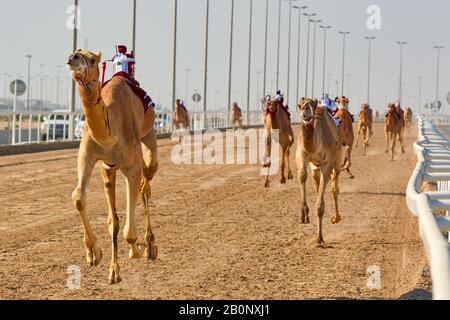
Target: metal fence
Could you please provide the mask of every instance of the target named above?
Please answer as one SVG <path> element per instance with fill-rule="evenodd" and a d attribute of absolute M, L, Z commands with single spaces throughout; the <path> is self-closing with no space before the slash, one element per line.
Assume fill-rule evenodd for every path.
<path fill-rule="evenodd" d="M 433 288 L 433 298 L 439 300 L 450 300 L 450 249 L 449 242 L 446 236 L 450 231 L 450 218 L 447 213 L 450 209 L 450 141 L 443 136 L 431 121 L 419 118 L 419 136 L 414 148 L 418 158 L 418 162 L 407 186 L 407 205 L 412 214 L 418 217 L 420 233 L 430 266 Z M 427 183 L 431 188 L 425 189 L 430 191 L 423 191 Z"/>
<path fill-rule="evenodd" d="M 70 124 L 73 118 L 74 128 L 74 135 L 73 140 L 80 140 L 82 135 L 84 122 L 84 116 L 80 113 L 58 112 L 19 112 L 15 113 L 9 112 L 0 113 L 0 118 L 7 124 L 6 128 L 1 128 L 0 133 L 0 145 L 30 144 L 33 143 L 52 143 L 60 141 L 67 141 L 71 138 L 70 131 Z M 228 112 L 198 112 L 189 114 L 190 130 L 202 130 L 214 128 L 222 129 L 232 127 L 232 123 Z M 156 112 L 155 128 L 156 134 L 165 134 L 173 132 L 172 122 L 173 114 L 165 112 Z M 252 111 L 248 113 L 243 112 L 243 126 L 257 126 L 263 124 L 262 113 L 259 111 Z M 292 115 L 293 121 L 300 118 L 296 109 Z"/>

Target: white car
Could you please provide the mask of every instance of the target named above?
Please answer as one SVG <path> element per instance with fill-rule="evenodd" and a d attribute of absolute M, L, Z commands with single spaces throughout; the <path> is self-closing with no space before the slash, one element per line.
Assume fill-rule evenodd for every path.
<path fill-rule="evenodd" d="M 75 138 L 77 139 L 81 139 L 83 135 L 84 126 L 85 122 L 85 115 L 79 115 L 81 116 L 77 117 L 75 127 Z"/>
<path fill-rule="evenodd" d="M 43 122 L 41 125 L 40 129 L 42 141 L 46 141 L 55 138 L 55 139 L 60 138 L 68 138 L 69 128 L 69 116 L 62 114 L 51 114 L 51 115 L 43 117 Z M 65 110 L 63 111 L 54 111 L 63 113 L 68 112 Z"/>

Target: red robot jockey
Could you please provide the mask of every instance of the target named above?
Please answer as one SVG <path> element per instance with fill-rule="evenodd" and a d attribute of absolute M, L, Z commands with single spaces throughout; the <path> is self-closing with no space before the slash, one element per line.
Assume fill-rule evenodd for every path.
<path fill-rule="evenodd" d="M 151 98 L 140 86 L 139 82 L 135 80 L 134 76 L 135 66 L 136 61 L 133 53 L 129 54 L 127 52 L 127 47 L 123 45 L 118 45 L 116 51 L 116 55 L 110 60 L 113 64 L 113 78 L 119 76 L 125 78 L 129 84 L 134 93 L 143 101 L 145 112 L 150 108 L 156 107 Z M 103 62 L 103 77 L 102 82 L 104 82 L 104 76 L 106 68 L 106 62 Z M 105 86 L 106 82 L 102 85 Z"/>

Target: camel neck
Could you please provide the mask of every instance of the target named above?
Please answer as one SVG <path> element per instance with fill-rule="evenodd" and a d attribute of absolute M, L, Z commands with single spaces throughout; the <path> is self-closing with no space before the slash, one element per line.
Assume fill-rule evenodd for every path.
<path fill-rule="evenodd" d="M 109 120 L 108 111 L 105 105 L 101 96 L 101 88 L 99 83 L 95 83 L 90 87 L 79 86 L 79 92 L 83 107 L 83 111 L 86 117 L 86 121 L 88 124 L 92 136 L 97 142 L 101 142 L 106 140 L 110 137 L 111 133 L 109 124 Z"/>

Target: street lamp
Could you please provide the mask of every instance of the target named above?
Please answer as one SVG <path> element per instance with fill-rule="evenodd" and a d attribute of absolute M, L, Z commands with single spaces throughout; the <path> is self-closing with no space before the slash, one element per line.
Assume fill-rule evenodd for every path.
<path fill-rule="evenodd" d="M 185 69 L 186 75 L 186 82 L 185 91 L 186 89 L 185 95 L 185 99 L 186 103 L 188 103 L 189 95 L 189 73 L 193 70 L 189 69 Z"/>
<path fill-rule="evenodd" d="M 132 52 L 135 56 L 136 52 L 136 9 L 137 3 L 136 5 L 137 0 L 133 0 L 132 15 Z"/>
<path fill-rule="evenodd" d="M 319 19 L 317 20 L 315 20 L 313 18 L 312 22 L 314 23 L 314 27 L 313 46 L 313 58 L 312 77 L 312 98 L 314 98 L 315 94 L 314 90 L 315 88 L 315 68 L 316 50 L 316 43 L 317 23 L 321 23 L 323 21 Z"/>
<path fill-rule="evenodd" d="M 307 9 L 307 6 L 293 6 L 294 9 L 298 10 L 298 36 L 297 61 L 297 77 L 296 96 L 297 102 L 298 102 L 300 98 L 299 94 L 300 80 L 300 58 L 301 38 L 301 19 L 302 11 L 303 9 Z"/>
<path fill-rule="evenodd" d="M 279 87 L 279 83 L 280 65 L 280 46 L 281 26 L 281 8 L 282 0 L 279 0 L 278 17 L 278 26 L 277 53 L 277 60 L 276 79 L 276 89 L 277 91 Z"/>
<path fill-rule="evenodd" d="M 248 64 L 247 85 L 247 105 L 246 112 L 247 110 L 246 117 L 246 123 L 248 126 L 249 120 L 250 100 L 250 95 L 251 69 L 251 65 L 252 45 L 252 32 L 253 12 L 253 0 L 250 0 L 250 9 L 249 30 L 249 45 L 248 60 Z"/>
<path fill-rule="evenodd" d="M 59 107 L 60 101 L 59 96 L 60 85 L 59 87 L 60 81 L 60 73 L 61 65 L 57 65 L 56 67 L 57 71 L 56 84 L 56 103 Z"/>
<path fill-rule="evenodd" d="M 265 97 L 267 94 L 266 90 L 267 72 L 267 65 L 268 45 L 268 26 L 269 6 L 269 0 L 266 0 L 266 4 L 265 21 L 265 33 L 264 48 L 265 46 L 264 53 L 264 62 L 263 81 L 263 96 Z M 259 99 L 261 97 L 258 97 L 258 101 Z"/>
<path fill-rule="evenodd" d="M 400 104 L 402 101 L 402 87 L 403 69 L 403 49 L 407 42 L 404 42 L 398 41 L 397 44 L 400 45 L 400 67 L 399 86 L 399 93 L 398 100 Z"/>
<path fill-rule="evenodd" d="M 174 12 L 173 21 L 174 25 L 173 44 L 173 59 L 172 90 L 172 113 L 176 112 L 175 111 L 176 91 L 176 86 L 177 64 L 177 28 L 178 6 L 178 0 L 174 0 Z M 174 116 L 171 117 L 172 121 L 173 122 L 173 120 Z M 172 123 L 171 125 L 173 128 L 173 123 Z M 134 0 L 135 4 L 136 0 Z"/>
<path fill-rule="evenodd" d="M 30 79 L 31 61 L 32 56 L 29 53 L 26 57 L 28 60 L 27 81 L 29 83 L 27 84 L 28 88 L 27 93 L 27 107 L 28 111 L 31 111 L 30 102 L 30 87 L 31 89 L 30 81 L 31 83 Z"/>
<path fill-rule="evenodd" d="M 324 37 L 323 56 L 323 66 L 322 85 L 322 96 L 326 95 L 325 94 L 325 83 L 326 65 L 326 51 L 327 29 L 333 28 L 331 26 L 327 25 L 320 25 L 319 27 L 324 30 Z M 329 92 L 328 93 L 329 95 Z"/>
<path fill-rule="evenodd" d="M 79 24 L 78 23 L 78 0 L 74 0 L 74 19 L 73 23 L 72 46 L 72 52 L 75 52 L 77 49 L 77 32 Z M 75 105 L 76 97 L 75 99 L 76 89 L 76 85 L 74 80 L 73 79 L 71 80 L 70 97 L 69 112 L 73 113 L 74 111 L 75 113 Z M 74 138 L 75 125 L 74 120 L 75 120 L 73 115 L 69 115 L 69 140 L 73 140 Z"/>
<path fill-rule="evenodd" d="M 437 72 L 436 77 L 437 75 L 436 88 L 435 102 L 436 108 L 436 114 L 437 112 L 437 105 L 439 98 L 439 89 L 440 71 L 440 50 L 444 49 L 444 47 L 442 46 L 434 46 L 434 50 L 435 48 L 437 51 Z"/>
<path fill-rule="evenodd" d="M 204 88 L 203 92 L 204 96 L 203 103 L 203 120 L 202 118 L 203 126 L 205 127 L 207 104 L 207 84 L 208 62 L 208 51 L 209 29 L 209 11 L 210 1 L 206 0 L 206 11 L 205 32 L 205 54 L 204 75 Z"/>
<path fill-rule="evenodd" d="M 229 65 L 228 86 L 228 95 L 227 104 L 228 112 L 230 112 L 231 108 L 231 102 L 232 72 L 233 52 L 233 42 L 234 22 L 234 12 L 235 0 L 231 0 L 231 13 L 230 34 L 229 55 Z M 267 42 L 266 45 L 267 47 Z"/>
<path fill-rule="evenodd" d="M 422 97 L 422 82 L 424 77 L 423 76 L 419 76 L 419 86 L 418 101 L 418 105 L 419 115 L 421 115 L 421 105 L 422 101 L 421 103 Z"/>
<path fill-rule="evenodd" d="M 342 70 L 342 77 L 341 82 L 342 80 L 341 87 L 341 96 L 344 96 L 344 91 L 345 73 L 345 54 L 346 36 L 351 33 L 347 31 L 339 31 L 339 35 L 340 33 L 343 37 L 343 51 Z"/>
<path fill-rule="evenodd" d="M 295 0 L 287 0 L 285 1 L 289 1 L 289 10 L 288 29 L 288 51 L 287 70 L 287 84 L 286 99 L 287 105 L 289 105 L 290 97 L 290 75 L 291 45 L 291 36 L 292 8 L 292 1 L 297 1 Z"/>
<path fill-rule="evenodd" d="M 371 48 L 372 40 L 375 40 L 376 38 L 375 36 L 369 37 L 367 36 L 363 38 L 367 40 L 368 40 L 369 45 L 368 62 L 368 78 L 367 97 L 367 104 L 371 105 L 370 104 L 370 83 L 371 77 L 370 79 L 371 73 Z"/>
<path fill-rule="evenodd" d="M 316 16 L 316 13 L 311 13 L 309 14 L 307 13 L 302 14 L 308 18 L 308 22 L 307 41 L 307 45 L 306 64 L 306 70 L 305 75 L 306 73 L 305 88 L 305 97 L 308 97 L 308 90 L 309 70 L 309 55 L 310 35 L 311 19 L 309 18 Z"/>

